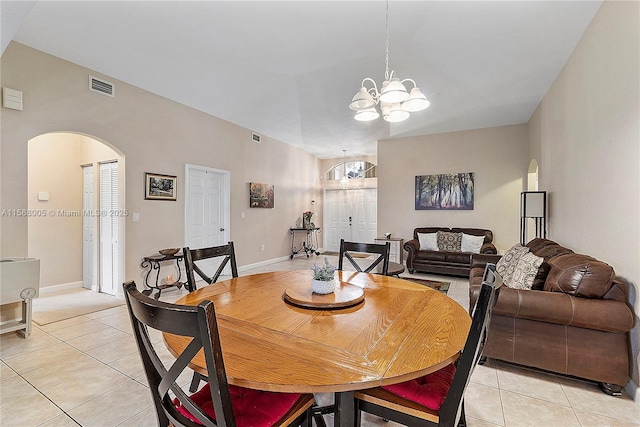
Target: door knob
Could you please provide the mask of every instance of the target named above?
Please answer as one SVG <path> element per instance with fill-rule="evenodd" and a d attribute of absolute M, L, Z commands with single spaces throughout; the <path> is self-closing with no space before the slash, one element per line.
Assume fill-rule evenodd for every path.
<path fill-rule="evenodd" d="M 219 231 L 221 231 L 221 232 L 225 230 L 224 228 L 220 228 Z"/>

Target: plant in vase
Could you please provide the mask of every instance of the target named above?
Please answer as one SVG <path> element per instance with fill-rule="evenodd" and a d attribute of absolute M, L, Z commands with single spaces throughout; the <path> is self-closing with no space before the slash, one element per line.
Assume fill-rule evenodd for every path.
<path fill-rule="evenodd" d="M 334 292 L 335 286 L 335 279 L 334 274 L 337 268 L 337 267 L 331 265 L 327 257 L 324 257 L 324 265 L 318 265 L 315 261 L 312 266 L 313 273 L 312 284 L 312 289 L 314 293 L 323 294 L 328 294 Z"/>
<path fill-rule="evenodd" d="M 311 219 L 313 215 L 313 212 L 309 211 L 305 211 L 307 212 L 303 212 L 303 224 L 304 228 L 312 228 L 311 223 Z"/>

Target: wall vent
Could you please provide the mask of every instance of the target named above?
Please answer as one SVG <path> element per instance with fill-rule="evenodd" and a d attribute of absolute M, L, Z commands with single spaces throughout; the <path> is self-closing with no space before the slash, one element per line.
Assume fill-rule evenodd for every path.
<path fill-rule="evenodd" d="M 113 97 L 115 96 L 115 88 L 113 84 L 109 82 L 102 80 L 90 75 L 89 78 L 89 90 L 95 92 L 105 95 Z"/>
<path fill-rule="evenodd" d="M 261 136 L 258 134 L 254 132 L 252 132 L 252 141 L 257 143 L 261 143 Z"/>

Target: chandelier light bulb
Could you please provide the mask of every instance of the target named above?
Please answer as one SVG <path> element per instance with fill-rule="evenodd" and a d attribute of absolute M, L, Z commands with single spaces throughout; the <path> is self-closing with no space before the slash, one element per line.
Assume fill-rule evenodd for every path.
<path fill-rule="evenodd" d="M 363 85 L 353 98 L 349 106 L 350 109 L 358 111 L 359 110 L 368 109 L 373 107 L 377 104 L 371 95 Z"/>
<path fill-rule="evenodd" d="M 404 101 L 409 98 L 409 94 L 403 84 L 397 78 L 393 78 L 387 85 L 383 85 L 379 98 L 379 100 L 383 102 L 394 103 L 399 103 Z"/>

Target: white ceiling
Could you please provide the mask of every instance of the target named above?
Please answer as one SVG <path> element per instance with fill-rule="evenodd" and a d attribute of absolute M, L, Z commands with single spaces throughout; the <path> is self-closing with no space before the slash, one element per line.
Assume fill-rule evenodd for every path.
<path fill-rule="evenodd" d="M 305 150 L 321 158 L 341 157 L 344 148 L 350 156 L 376 154 L 376 140 L 392 137 L 420 135 L 526 122 L 567 60 L 602 1 L 389 1 L 390 67 L 401 78 L 412 78 L 431 101 L 431 106 L 400 124 L 390 125 L 382 120 L 366 123 L 356 122 L 347 106 L 365 76 L 374 78 L 379 85 L 384 75 L 385 27 L 385 1 L 138 1 L 62 1 L 14 2 L 1 0 L 2 53 L 11 39 L 179 102 Z"/>

